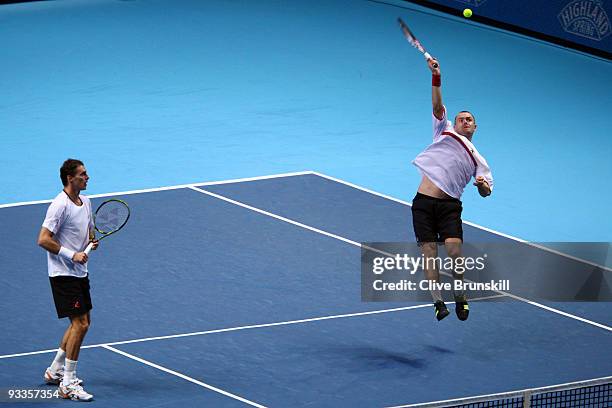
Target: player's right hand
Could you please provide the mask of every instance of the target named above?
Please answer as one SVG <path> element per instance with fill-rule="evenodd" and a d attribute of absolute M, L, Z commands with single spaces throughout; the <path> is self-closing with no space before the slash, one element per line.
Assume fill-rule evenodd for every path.
<path fill-rule="evenodd" d="M 430 71 L 431 69 L 432 74 L 439 75 L 441 74 L 439 62 L 434 58 L 431 58 L 427 60 L 427 61 Z M 434 68 L 434 64 L 437 64 L 437 68 Z"/>
<path fill-rule="evenodd" d="M 479 187 L 486 184 L 488 187 L 488 183 L 486 179 L 482 176 L 477 176 L 473 185 Z"/>
<path fill-rule="evenodd" d="M 76 252 L 72 259 L 74 263 L 83 264 L 87 262 L 88 260 L 88 255 L 83 252 Z"/>

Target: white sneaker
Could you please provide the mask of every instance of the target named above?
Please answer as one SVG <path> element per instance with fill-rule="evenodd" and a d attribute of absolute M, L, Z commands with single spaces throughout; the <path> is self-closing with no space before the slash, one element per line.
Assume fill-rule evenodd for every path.
<path fill-rule="evenodd" d="M 45 372 L 44 375 L 44 380 L 46 384 L 53 385 L 58 385 L 62 382 L 64 375 L 64 370 L 63 366 L 58 372 L 52 371 L 50 367 L 48 367 Z M 77 381 L 80 386 L 84 383 L 82 379 L 76 378 Z"/>
<path fill-rule="evenodd" d="M 52 371 L 50 367 L 48 367 L 45 372 L 44 375 L 44 380 L 46 384 L 48 384 L 59 385 L 61 382 L 63 378 L 63 370 L 61 370 L 56 372 Z"/>
<path fill-rule="evenodd" d="M 65 386 L 62 384 L 59 385 L 59 397 L 66 399 L 70 399 L 74 401 L 87 402 L 93 400 L 93 396 L 85 391 L 81 385 L 79 385 L 77 379 L 71 381 L 69 385 Z"/>

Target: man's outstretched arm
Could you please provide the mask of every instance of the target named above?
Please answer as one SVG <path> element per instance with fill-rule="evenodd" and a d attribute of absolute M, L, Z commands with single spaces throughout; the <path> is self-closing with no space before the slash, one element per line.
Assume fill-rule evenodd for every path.
<path fill-rule="evenodd" d="M 432 73 L 432 105 L 434 114 L 438 119 L 442 119 L 444 112 L 444 108 L 442 100 L 441 89 L 441 76 L 440 65 L 437 60 L 432 58 L 432 59 L 427 60 L 428 66 Z M 433 67 L 435 63 L 438 67 Z"/>

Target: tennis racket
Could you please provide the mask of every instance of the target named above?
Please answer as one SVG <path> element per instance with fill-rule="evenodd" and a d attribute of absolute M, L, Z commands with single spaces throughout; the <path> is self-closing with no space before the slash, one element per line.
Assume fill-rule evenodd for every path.
<path fill-rule="evenodd" d="M 426 51 L 422 45 L 409 28 L 404 22 L 401 18 L 398 18 L 398 22 L 403 33 L 406 38 L 410 44 L 423 54 L 426 60 L 432 59 L 431 55 Z M 438 64 L 434 62 L 433 67 L 438 69 Z"/>
<path fill-rule="evenodd" d="M 125 226 L 130 216 L 130 210 L 128 206 L 124 201 L 116 199 L 111 199 L 103 202 L 97 209 L 94 215 L 94 221 L 95 231 L 101 235 L 97 238 L 99 240 L 103 239 L 117 232 Z M 89 254 L 93 246 L 93 243 L 89 243 L 85 250 L 85 254 Z"/>

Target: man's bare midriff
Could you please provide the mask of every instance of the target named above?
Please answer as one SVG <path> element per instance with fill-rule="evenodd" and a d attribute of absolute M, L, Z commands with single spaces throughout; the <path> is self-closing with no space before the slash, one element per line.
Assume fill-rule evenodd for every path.
<path fill-rule="evenodd" d="M 429 179 L 424 175 L 418 189 L 418 192 L 425 195 L 437 198 L 453 198 L 447 194 L 438 187 Z"/>

